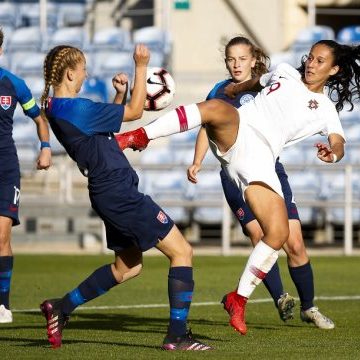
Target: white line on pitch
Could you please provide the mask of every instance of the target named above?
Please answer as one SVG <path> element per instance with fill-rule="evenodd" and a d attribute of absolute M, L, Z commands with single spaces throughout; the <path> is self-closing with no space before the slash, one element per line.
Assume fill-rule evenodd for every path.
<path fill-rule="evenodd" d="M 167 308 L 170 304 L 141 304 L 137 305 L 126 305 L 104 306 L 86 306 L 78 307 L 75 311 L 96 310 L 110 310 L 125 309 L 148 308 Z M 345 301 L 360 300 L 360 295 L 356 295 L 352 296 L 319 296 L 314 298 L 314 300 L 335 301 Z M 191 306 L 207 306 L 220 305 L 220 300 L 215 302 L 196 302 L 191 304 Z M 269 298 L 264 298 L 258 299 L 249 300 L 249 303 L 262 303 L 273 302 L 273 299 Z M 29 312 L 36 312 L 40 309 L 36 308 L 34 309 L 12 309 L 12 312 L 26 313 Z"/>

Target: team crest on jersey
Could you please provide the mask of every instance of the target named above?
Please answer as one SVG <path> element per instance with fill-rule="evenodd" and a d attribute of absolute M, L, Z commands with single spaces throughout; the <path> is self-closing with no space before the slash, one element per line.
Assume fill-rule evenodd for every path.
<path fill-rule="evenodd" d="M 240 208 L 236 211 L 236 215 L 239 220 L 243 220 L 245 215 L 245 213 L 243 209 L 241 208 Z"/>
<path fill-rule="evenodd" d="M 7 110 L 11 107 L 12 101 L 12 100 L 11 96 L 0 96 L 0 103 L 1 107 L 5 110 Z"/>
<path fill-rule="evenodd" d="M 253 100 L 254 98 L 254 96 L 250 94 L 246 94 L 242 96 L 240 100 L 240 104 L 243 105 Z"/>
<path fill-rule="evenodd" d="M 166 224 L 168 223 L 168 219 L 166 215 L 163 213 L 165 212 L 159 211 L 158 216 L 157 214 L 157 218 L 161 223 Z"/>
<path fill-rule="evenodd" d="M 316 110 L 319 106 L 318 102 L 316 100 L 312 99 L 313 100 L 309 100 L 308 105 L 309 103 L 308 108 L 312 110 Z"/>

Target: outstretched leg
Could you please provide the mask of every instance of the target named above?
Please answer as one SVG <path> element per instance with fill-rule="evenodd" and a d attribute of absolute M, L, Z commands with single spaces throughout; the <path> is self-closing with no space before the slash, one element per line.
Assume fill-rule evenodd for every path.
<path fill-rule="evenodd" d="M 61 347 L 62 341 L 62 331 L 66 324 L 71 313 L 79 306 L 105 293 L 116 285 L 124 282 L 138 275 L 142 268 L 142 253 L 137 247 L 131 247 L 115 254 L 115 263 L 106 265 L 99 268 L 73 290 L 60 299 L 55 299 L 45 300 L 41 305 L 41 310 L 46 318 L 47 322 L 47 331 L 49 341 L 53 348 Z"/>
<path fill-rule="evenodd" d="M 215 99 L 195 104 L 181 106 L 161 116 L 149 124 L 136 130 L 116 135 L 116 139 L 122 149 L 131 148 L 134 150 L 141 150 L 145 149 L 149 141 L 158 138 L 186 131 L 201 125 L 206 125 L 209 136 L 217 143 L 220 151 L 225 152 L 234 144 L 237 136 L 239 125 L 239 118 L 238 111 L 232 106 L 222 100 Z"/>

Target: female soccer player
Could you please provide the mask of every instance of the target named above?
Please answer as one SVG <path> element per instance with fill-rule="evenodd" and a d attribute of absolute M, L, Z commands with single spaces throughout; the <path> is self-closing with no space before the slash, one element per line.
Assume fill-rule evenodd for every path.
<path fill-rule="evenodd" d="M 142 252 L 155 246 L 170 259 L 168 289 L 170 305 L 170 320 L 167 334 L 161 347 L 166 350 L 208 350 L 210 347 L 192 338 L 191 333 L 186 328 L 188 315 L 194 287 L 192 264 L 192 248 L 184 238 L 171 219 L 151 198 L 138 191 L 138 178 L 115 140 L 113 133 L 119 131 L 122 121 L 128 121 L 140 118 L 142 114 L 146 95 L 146 70 L 150 55 L 148 49 L 142 45 L 137 45 L 134 52 L 135 70 L 135 84 L 130 102 L 125 107 L 122 103 L 126 94 L 127 78 L 125 74 L 117 74 L 113 79 L 113 85 L 116 91 L 114 104 L 98 103 L 77 96 L 87 75 L 84 55 L 79 49 L 68 46 L 58 46 L 52 49 L 45 58 L 44 67 L 45 88 L 41 100 L 41 105 L 57 138 L 84 175 L 88 177 L 89 196 L 93 208 L 104 222 L 106 228 L 107 246 L 115 252 L 115 262 L 98 269 L 73 290 L 60 299 L 45 300 L 41 305 L 41 309 L 47 320 L 47 331 L 49 341 L 54 348 L 61 346 L 63 329 L 71 313 L 76 307 L 101 295 L 115 286 L 138 275 L 142 267 Z M 53 97 L 48 97 L 51 86 L 54 92 Z"/>
<path fill-rule="evenodd" d="M 12 136 L 13 126 L 13 115 L 18 102 L 22 107 L 25 114 L 33 119 L 36 125 L 38 137 L 41 143 L 40 148 L 40 153 L 37 160 L 37 169 L 48 169 L 51 164 L 51 152 L 49 142 L 49 132 L 47 124 L 40 115 L 40 110 L 35 101 L 30 91 L 23 80 L 3 68 L 0 68 L 0 323 L 11 323 L 13 319 L 9 303 L 10 286 L 13 267 L 13 255 L 11 245 L 11 233 L 12 227 L 19 224 L 18 210 L 19 206 L 20 188 L 20 173 L 19 164 L 16 147 Z M 2 29 L 0 29 L 0 56 L 2 53 L 2 47 L 4 36 Z"/>
<path fill-rule="evenodd" d="M 337 112 L 343 108 L 345 102 L 349 102 L 353 110 L 353 100 L 360 95 L 360 67 L 357 63 L 360 59 L 360 47 L 342 45 L 330 40 L 323 40 L 314 44 L 306 60 L 298 70 L 287 64 L 281 64 L 272 72 L 235 86 L 238 92 L 254 88 L 263 88 L 255 99 L 237 110 L 222 100 L 214 99 L 197 104 L 182 106 L 164 115 L 146 126 L 119 136 L 118 141 L 122 148 L 145 149 L 150 139 L 177 133 L 205 124 L 210 147 L 232 181 L 240 187 L 247 203 L 261 226 L 264 236 L 257 244 L 251 254 L 239 282 L 237 290 L 226 295 L 223 300 L 225 308 L 230 316 L 230 324 L 242 334 L 246 334 L 245 313 L 246 302 L 258 284 L 263 280 L 278 258 L 278 251 L 285 243 L 289 236 L 289 227 L 287 213 L 280 182 L 275 171 L 275 162 L 284 147 L 300 141 L 314 134 L 320 133 L 328 136 L 328 144 L 317 143 L 317 155 L 320 160 L 329 163 L 338 162 L 344 155 L 345 138 Z M 336 107 L 324 93 L 325 85 L 329 87 L 330 97 L 335 94 Z"/>
<path fill-rule="evenodd" d="M 314 285 L 313 274 L 302 236 L 301 225 L 298 212 L 284 167 L 277 158 L 275 165 L 275 170 L 280 182 L 286 206 L 289 223 L 289 238 L 283 246 L 288 258 L 288 268 L 292 279 L 297 289 L 301 303 L 301 309 L 300 316 L 303 321 L 312 322 L 318 327 L 324 329 L 334 329 L 334 323 L 320 312 L 314 305 Z M 231 77 L 216 84 L 207 97 L 207 101 L 214 98 L 221 99 L 238 108 L 247 102 L 252 100 L 257 93 L 250 91 L 242 92 L 231 98 L 225 95 L 226 87 L 235 84 L 240 84 L 256 76 L 260 76 L 267 72 L 268 57 L 245 37 L 235 37 L 229 41 L 225 47 L 225 63 Z M 249 236 L 254 247 L 262 239 L 263 233 L 259 223 L 244 200 L 238 187 L 233 183 L 222 168 L 220 175 L 225 196 L 230 207 L 242 226 L 244 233 Z M 278 310 L 280 317 L 283 321 L 293 318 L 293 311 L 295 304 L 294 298 L 284 292 L 277 261 L 276 261 L 263 282 L 271 295 Z M 187 173 L 189 181 L 197 184 L 197 174 L 201 169 L 201 165 L 209 146 L 205 128 L 201 126 L 197 138 L 193 163 L 188 169 Z"/>

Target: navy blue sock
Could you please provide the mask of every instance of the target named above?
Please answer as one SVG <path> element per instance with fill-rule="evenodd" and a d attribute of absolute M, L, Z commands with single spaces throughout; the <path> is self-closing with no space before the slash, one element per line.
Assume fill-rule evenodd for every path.
<path fill-rule="evenodd" d="M 13 265 L 13 256 L 0 256 L 0 306 L 1 304 L 5 306 L 5 308 L 10 309 L 9 305 L 9 301 L 10 287 L 12 273 Z"/>
<path fill-rule="evenodd" d="M 63 297 L 61 307 L 64 314 L 69 315 L 76 307 L 85 303 L 105 293 L 117 284 L 117 282 L 112 272 L 110 264 L 104 266 L 99 268 L 93 273 L 76 288 L 67 294 Z"/>
<path fill-rule="evenodd" d="M 313 302 L 314 296 L 314 282 L 312 268 L 310 262 L 306 264 L 301 266 L 295 267 L 289 267 L 289 272 L 292 279 L 295 285 L 300 299 L 301 305 L 301 310 L 306 310 L 314 306 Z"/>
<path fill-rule="evenodd" d="M 186 332 L 187 320 L 193 293 L 194 286 L 193 275 L 193 271 L 192 267 L 173 267 L 169 269 L 168 282 L 168 292 L 170 307 L 170 319 L 168 331 L 168 334 L 175 336 L 183 336 Z"/>
<path fill-rule="evenodd" d="M 263 282 L 273 299 L 276 307 L 277 307 L 277 303 L 280 296 L 284 293 L 283 288 L 282 280 L 281 280 L 278 262 L 276 262 L 271 269 L 267 274 Z"/>

